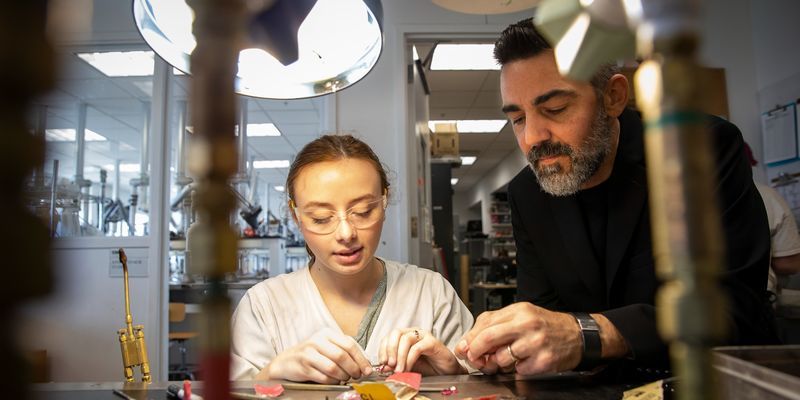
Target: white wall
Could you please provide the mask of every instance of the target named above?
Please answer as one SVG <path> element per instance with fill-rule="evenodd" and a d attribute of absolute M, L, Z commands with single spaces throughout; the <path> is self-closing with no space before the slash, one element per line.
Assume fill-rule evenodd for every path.
<path fill-rule="evenodd" d="M 124 376 L 117 330 L 126 327 L 123 282 L 121 278 L 109 276 L 109 264 L 112 250 L 124 247 L 129 255 L 148 250 L 149 238 L 79 238 L 58 240 L 52 249 L 53 269 L 57 290 L 51 296 L 31 304 L 23 312 L 23 321 L 20 340 L 27 349 L 47 349 L 51 380 L 57 382 L 82 381 L 124 381 Z M 141 324 L 145 326 L 145 336 L 154 380 L 159 380 L 159 358 L 162 347 L 159 321 L 164 298 L 154 294 L 160 292 L 163 280 L 156 279 L 160 272 L 160 263 L 149 258 L 147 268 L 147 277 L 129 277 L 131 308 L 134 325 Z M 135 374 L 137 381 L 142 377 L 137 367 Z"/>
<path fill-rule="evenodd" d="M 800 13 L 800 2 L 793 0 L 770 0 L 768 1 L 751 1 L 751 10 L 758 105 L 759 114 L 767 111 L 778 105 L 784 105 L 800 98 L 800 54 L 796 41 L 800 34 L 800 25 L 796 22 Z M 794 162 L 769 169 L 767 174 L 771 179 L 781 172 L 795 173 L 800 171 L 800 162 Z M 758 175 L 764 178 L 764 168 L 762 164 Z M 759 160 L 763 160 L 762 151 L 756 153 Z M 760 136 L 756 142 L 761 143 Z"/>
<path fill-rule="evenodd" d="M 414 170 L 408 166 L 409 141 L 403 136 L 413 134 L 407 123 L 408 111 L 406 100 L 406 63 L 404 49 L 406 35 L 415 35 L 429 33 L 499 33 L 507 25 L 529 16 L 530 12 L 496 16 L 468 15 L 448 11 L 436 6 L 429 0 L 404 0 L 400 1 L 384 1 L 384 50 L 378 63 L 370 74 L 359 83 L 339 93 L 337 101 L 337 125 L 340 130 L 353 131 L 373 147 L 380 158 L 394 173 L 393 185 L 400 190 L 395 192 L 395 203 L 388 208 L 379 254 L 388 258 L 404 261 L 409 259 L 410 223 L 409 197 L 417 193 L 401 193 L 417 178 L 405 172 Z"/>
<path fill-rule="evenodd" d="M 753 30 L 753 44 L 754 48 L 757 86 L 759 90 L 773 85 L 800 73 L 800 52 L 798 48 L 797 39 L 800 35 L 800 25 L 797 20 L 800 16 L 800 2 L 793 0 L 751 0 L 750 5 Z M 800 93 L 796 93 L 796 97 L 800 96 Z"/>

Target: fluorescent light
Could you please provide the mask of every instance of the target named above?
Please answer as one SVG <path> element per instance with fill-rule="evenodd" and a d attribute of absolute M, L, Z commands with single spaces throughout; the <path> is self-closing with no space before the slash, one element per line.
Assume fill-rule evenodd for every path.
<path fill-rule="evenodd" d="M 281 136 L 281 133 L 273 123 L 260 123 L 256 124 L 247 124 L 247 137 L 263 137 L 268 136 L 272 137 Z"/>
<path fill-rule="evenodd" d="M 463 166 L 464 165 L 473 165 L 477 158 L 476 156 L 462 156 L 460 158 Z"/>
<path fill-rule="evenodd" d="M 280 185 L 276 186 L 274 186 L 274 189 L 279 192 L 284 192 L 285 188 L 284 186 Z"/>
<path fill-rule="evenodd" d="M 120 166 L 120 172 L 125 173 L 133 173 L 140 172 L 140 165 L 137 163 L 122 163 L 118 166 Z M 110 171 L 112 171 L 116 168 L 114 164 L 108 164 L 103 166 L 103 169 Z"/>
<path fill-rule="evenodd" d="M 458 133 L 497 133 L 504 127 L 507 122 L 504 118 L 500 120 L 433 120 L 428 122 L 431 131 L 435 132 L 435 124 L 452 123 L 456 123 Z"/>
<path fill-rule="evenodd" d="M 53 142 L 69 142 L 76 141 L 76 129 L 46 129 L 45 134 L 45 140 Z M 84 138 L 88 142 L 95 141 L 107 141 L 107 138 L 91 130 L 87 129 L 86 128 Z"/>
<path fill-rule="evenodd" d="M 289 160 L 257 160 L 252 162 L 255 169 L 260 169 L 289 168 L 290 164 Z"/>
<path fill-rule="evenodd" d="M 435 49 L 431 65 L 431 70 L 499 70 L 500 67 L 493 57 L 494 44 L 438 44 Z"/>
<path fill-rule="evenodd" d="M 77 56 L 85 61 L 108 77 L 153 76 L 154 66 L 154 53 L 151 51 L 128 51 L 126 52 L 106 52 L 84 53 L 78 53 Z"/>
<path fill-rule="evenodd" d="M 451 178 L 450 183 L 451 181 L 451 186 L 452 186 L 456 185 L 459 180 L 458 178 Z"/>

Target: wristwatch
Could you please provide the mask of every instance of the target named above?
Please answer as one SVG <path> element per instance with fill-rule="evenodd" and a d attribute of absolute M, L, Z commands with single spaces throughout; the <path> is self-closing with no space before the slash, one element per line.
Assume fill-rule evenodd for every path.
<path fill-rule="evenodd" d="M 583 351 L 581 361 L 577 369 L 590 369 L 597 365 L 601 362 L 602 348 L 602 344 L 600 336 L 600 329 L 596 320 L 588 313 L 580 312 L 571 313 L 578 323 L 581 330 L 583 345 Z"/>

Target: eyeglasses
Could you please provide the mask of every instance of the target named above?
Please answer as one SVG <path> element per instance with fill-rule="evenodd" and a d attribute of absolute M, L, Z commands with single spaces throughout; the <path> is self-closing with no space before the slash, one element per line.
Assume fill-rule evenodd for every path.
<path fill-rule="evenodd" d="M 291 205 L 294 210 L 296 218 L 304 228 L 313 233 L 323 235 L 332 233 L 338 228 L 341 221 L 346 219 L 351 226 L 356 229 L 366 229 L 383 219 L 387 201 L 386 195 L 382 195 L 379 199 L 369 202 L 362 203 L 354 206 L 344 212 L 344 216 L 339 212 L 324 208 L 299 208 L 295 206 L 292 199 Z"/>

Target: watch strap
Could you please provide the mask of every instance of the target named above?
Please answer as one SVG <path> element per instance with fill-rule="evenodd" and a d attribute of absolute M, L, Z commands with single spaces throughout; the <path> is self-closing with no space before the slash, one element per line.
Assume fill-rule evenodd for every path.
<path fill-rule="evenodd" d="M 598 323 L 589 313 L 580 312 L 571 313 L 576 320 L 581 330 L 583 345 L 583 350 L 580 364 L 577 369 L 588 369 L 592 368 L 600 363 L 602 359 L 602 342 L 600 336 L 600 329 Z"/>

